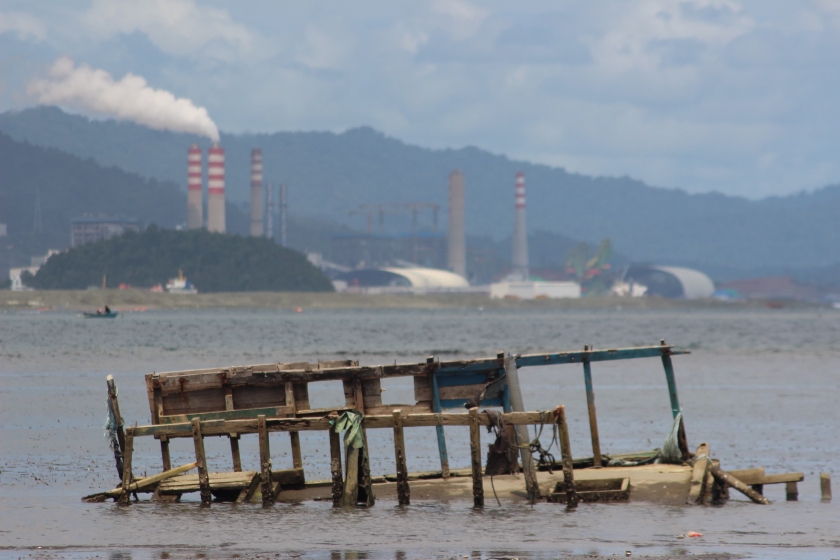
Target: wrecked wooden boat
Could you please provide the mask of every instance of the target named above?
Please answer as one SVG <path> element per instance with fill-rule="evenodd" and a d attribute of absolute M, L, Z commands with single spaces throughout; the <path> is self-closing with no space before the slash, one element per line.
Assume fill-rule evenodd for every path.
<path fill-rule="evenodd" d="M 489 358 L 443 361 L 431 356 L 423 363 L 364 366 L 351 360 L 310 363 L 278 363 L 147 374 L 145 380 L 151 418 L 150 425 L 126 427 L 120 414 L 114 378 L 108 375 L 109 426 L 120 484 L 114 489 L 84 498 L 88 501 L 116 500 L 127 505 L 140 494 L 150 494 L 155 501 L 179 500 L 184 494 L 198 493 L 204 506 L 216 501 L 273 503 L 277 501 L 330 500 L 336 506 L 373 506 L 378 496 L 408 506 L 413 499 L 472 499 L 475 507 L 484 507 L 485 495 L 492 493 L 498 501 L 546 500 L 574 507 L 581 501 L 647 500 L 668 503 L 711 504 L 727 500 L 729 488 L 736 488 L 757 503 L 768 503 L 762 494 L 763 484 L 787 483 L 788 499 L 795 499 L 802 472 L 767 476 L 762 469 L 724 472 L 704 442 L 690 452 L 678 396 L 672 357 L 686 353 L 662 342 L 651 346 L 514 355 L 501 353 Z M 592 376 L 592 362 L 658 358 L 664 370 L 674 423 L 664 449 L 615 457 L 601 452 Z M 546 411 L 526 411 L 520 389 L 520 369 L 559 364 L 582 365 L 588 410 L 592 457 L 573 459 L 563 404 Z M 432 472 L 408 473 L 404 428 L 436 428 L 441 470 Z M 329 436 L 331 480 L 311 481 L 305 477 L 300 431 L 324 430 Z M 367 431 L 373 429 L 393 430 L 395 475 L 372 476 L 367 455 Z M 132 475 L 134 440 L 141 437 L 154 437 L 160 444 L 162 473 L 138 479 Z M 470 426 L 471 468 L 450 471 L 444 426 Z M 310 408 L 309 384 L 337 380 L 343 382 L 345 407 L 324 409 Z M 413 376 L 415 403 L 402 405 L 382 404 L 382 379 Z M 210 473 L 203 445 L 206 437 L 226 437 L 230 443 L 231 471 Z M 291 445 L 291 468 L 275 469 L 271 458 L 270 433 L 287 432 Z M 239 443 L 242 436 L 258 436 L 260 471 L 243 471 Z M 193 439 L 196 461 L 172 468 L 169 441 L 179 438 Z M 529 438 L 528 425 L 547 427 L 553 441 L 545 449 L 539 439 Z M 496 440 L 485 450 L 481 443 L 481 426 L 493 428 Z M 547 451 L 556 442 L 561 454 L 559 462 Z"/>

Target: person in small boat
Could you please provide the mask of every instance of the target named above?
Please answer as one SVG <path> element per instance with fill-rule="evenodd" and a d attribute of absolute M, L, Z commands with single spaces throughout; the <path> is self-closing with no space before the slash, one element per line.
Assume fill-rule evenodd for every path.
<path fill-rule="evenodd" d="M 111 311 L 108 305 L 105 305 L 104 310 L 104 314 L 107 315 L 111 314 Z"/>

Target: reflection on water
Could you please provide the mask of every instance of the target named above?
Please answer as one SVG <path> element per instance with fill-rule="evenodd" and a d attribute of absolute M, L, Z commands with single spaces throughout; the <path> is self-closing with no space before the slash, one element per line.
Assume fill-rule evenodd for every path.
<path fill-rule="evenodd" d="M 316 560 L 447 558 L 555 558 L 562 555 L 617 554 L 748 553 L 753 557 L 826 558 L 830 549 L 840 546 L 840 512 L 835 502 L 820 503 L 818 473 L 832 471 L 840 453 L 840 440 L 833 432 L 840 419 L 840 313 L 811 311 L 573 312 L 485 312 L 461 311 L 332 311 L 293 313 L 241 311 L 150 312 L 132 315 L 104 325 L 61 313 L 35 315 L 3 314 L 0 321 L 0 557 L 67 558 L 311 558 Z M 197 503 L 116 505 L 81 503 L 80 496 L 112 487 L 117 479 L 103 432 L 106 373 L 116 375 L 125 420 L 147 423 L 149 415 L 142 373 L 217 365 L 358 357 L 364 363 L 423 360 L 432 352 L 445 358 L 495 354 L 499 349 L 520 352 L 657 343 L 662 337 L 694 352 L 674 359 L 690 444 L 707 441 L 724 468 L 766 467 L 768 472 L 805 471 L 798 502 L 784 502 L 784 485 L 764 487 L 773 504 L 762 508 L 737 498 L 722 508 L 656 506 L 642 503 L 583 505 L 574 513 L 552 504 L 488 506 L 482 513 L 471 509 L 471 501 L 443 503 L 415 501 L 407 509 L 382 499 L 371 510 L 335 511 L 326 502 L 273 506 L 218 504 L 203 510 Z M 592 366 L 603 450 L 615 453 L 659 447 L 670 427 L 669 402 L 660 362 L 655 359 Z M 566 405 L 575 456 L 591 455 L 582 374 L 579 365 L 523 370 L 524 396 L 529 409 Z M 439 468 L 434 429 L 407 429 L 408 469 L 415 471 Z M 301 437 L 308 480 L 329 478 L 327 435 L 307 431 Z M 369 431 L 372 472 L 377 475 L 395 471 L 389 430 Z M 135 447 L 136 474 L 159 472 L 161 462 L 156 441 L 144 437 Z M 446 428 L 453 469 L 470 466 L 467 428 Z M 228 442 L 208 438 L 207 453 L 212 470 L 230 469 Z M 413 394 L 410 380 L 389 381 L 384 402 L 411 402 Z M 288 438 L 274 434 L 271 445 L 274 465 L 292 464 Z M 257 470 L 257 441 L 244 437 L 241 444 L 245 470 Z M 172 463 L 192 461 L 191 441 L 172 442 Z M 702 539 L 678 539 L 689 530 L 704 533 Z M 312 400 L 331 397 L 312 386 Z"/>

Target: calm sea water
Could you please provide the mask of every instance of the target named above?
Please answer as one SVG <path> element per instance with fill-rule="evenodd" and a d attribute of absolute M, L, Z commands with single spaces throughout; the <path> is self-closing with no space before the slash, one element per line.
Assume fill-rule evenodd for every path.
<path fill-rule="evenodd" d="M 469 309 L 440 311 L 156 311 L 123 315 L 115 321 L 84 320 L 71 313 L 0 313 L 0 558 L 65 558 L 299 557 L 308 558 L 554 558 L 572 554 L 633 555 L 729 554 L 762 558 L 840 558 L 840 501 L 820 503 L 819 472 L 837 473 L 840 445 L 840 312 L 828 310 L 557 311 L 483 311 Z M 767 472 L 805 471 L 799 502 L 785 502 L 783 485 L 766 487 L 772 506 L 757 506 L 736 496 L 725 507 L 669 506 L 639 503 L 582 506 L 572 513 L 553 504 L 489 506 L 483 511 L 472 511 L 470 502 L 414 503 L 405 509 L 383 499 L 371 510 L 335 511 L 322 502 L 274 506 L 216 504 L 205 510 L 193 502 L 163 505 L 143 503 L 122 509 L 111 503 L 83 504 L 80 496 L 113 487 L 118 479 L 103 432 L 106 374 L 115 374 L 125 421 L 148 423 L 149 413 L 142 375 L 153 371 L 285 361 L 355 358 L 366 364 L 424 360 L 430 353 L 446 358 L 582 348 L 585 343 L 600 348 L 658 343 L 661 338 L 693 352 L 674 359 L 690 445 L 706 440 L 724 468 L 766 467 Z M 669 400 L 660 362 L 654 359 L 592 366 L 603 450 L 615 453 L 659 447 L 670 428 Z M 567 407 L 574 455 L 591 455 L 581 367 L 563 366 L 521 370 L 527 408 Z M 410 470 L 439 469 L 433 429 L 407 431 Z M 328 478 L 328 448 L 325 434 L 304 433 L 302 439 L 307 479 Z M 373 474 L 394 472 L 391 435 L 385 430 L 369 432 Z M 154 440 L 139 440 L 134 454 L 137 473 L 160 471 L 160 459 Z M 446 429 L 453 468 L 469 466 L 468 435 L 463 429 Z M 344 400 L 339 382 L 311 390 L 312 406 L 341 405 Z M 385 381 L 385 403 L 413 402 L 410 379 Z M 211 470 L 230 469 L 227 442 L 210 438 L 207 445 Z M 274 465 L 291 464 L 287 439 L 278 434 L 271 439 Z M 257 470 L 256 438 L 243 438 L 244 468 Z M 173 465 L 192 461 L 191 441 L 173 442 Z M 702 539 L 678 539 L 686 531 L 702 532 Z"/>

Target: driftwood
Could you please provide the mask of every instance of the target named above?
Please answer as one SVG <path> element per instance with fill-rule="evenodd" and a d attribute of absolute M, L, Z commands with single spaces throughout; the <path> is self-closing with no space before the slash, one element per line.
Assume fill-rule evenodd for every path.
<path fill-rule="evenodd" d="M 128 492 L 134 492 L 140 490 L 167 479 L 184 473 L 197 467 L 197 463 L 193 462 L 158 474 L 137 480 L 128 486 Z M 119 487 L 109 491 L 90 495 L 83 498 L 84 502 L 100 502 L 104 501 L 108 498 L 118 498 L 123 492 L 123 488 Z"/>

